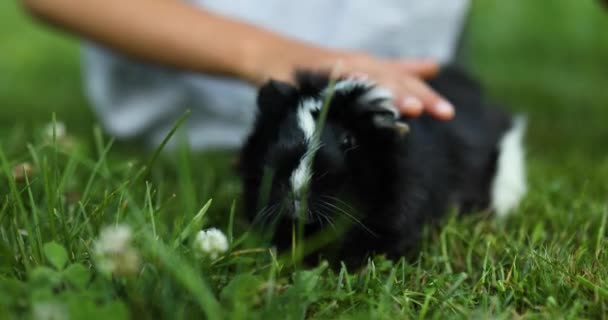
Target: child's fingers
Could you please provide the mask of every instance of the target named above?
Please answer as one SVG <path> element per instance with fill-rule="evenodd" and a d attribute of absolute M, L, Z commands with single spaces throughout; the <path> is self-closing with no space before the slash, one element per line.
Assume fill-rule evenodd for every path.
<path fill-rule="evenodd" d="M 453 118 L 455 111 L 453 106 L 446 100 L 434 91 L 423 82 L 415 77 L 405 77 L 400 91 L 396 92 L 396 105 L 402 113 L 413 116 L 418 115 L 422 112 L 428 113 L 434 117 L 441 120 L 449 120 Z"/>

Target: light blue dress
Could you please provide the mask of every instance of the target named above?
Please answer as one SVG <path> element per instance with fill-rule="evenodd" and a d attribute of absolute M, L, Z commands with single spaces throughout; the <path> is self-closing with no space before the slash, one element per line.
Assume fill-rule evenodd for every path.
<path fill-rule="evenodd" d="M 140 62 L 117 54 L 94 44 L 87 44 L 83 50 L 83 70 L 87 93 L 95 112 L 108 133 L 119 138 L 142 138 L 151 145 L 159 144 L 177 119 L 189 108 L 191 113 L 183 128 L 191 145 L 197 149 L 220 148 L 234 148 L 240 146 L 249 131 L 255 115 L 255 88 L 238 80 L 180 71 Z M 415 57 L 434 58 L 445 64 L 452 59 L 469 5 L 469 0 L 303 0 L 297 1 L 275 0 L 192 0 L 193 4 L 219 14 L 249 22 L 288 36 L 324 47 L 360 50 L 381 57 Z"/>

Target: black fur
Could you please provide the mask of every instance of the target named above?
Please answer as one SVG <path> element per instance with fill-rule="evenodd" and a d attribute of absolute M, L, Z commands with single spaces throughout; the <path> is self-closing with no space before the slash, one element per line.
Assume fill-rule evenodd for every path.
<path fill-rule="evenodd" d="M 297 87 L 272 80 L 260 89 L 258 100 L 259 111 L 254 129 L 242 150 L 240 163 L 243 182 L 245 207 L 253 222 L 277 227 L 274 242 L 281 248 L 289 247 L 291 240 L 295 200 L 304 196 L 310 212 L 300 218 L 305 220 L 303 233 L 307 236 L 327 229 L 341 217 L 355 222 L 340 239 L 339 259 L 358 264 L 371 253 L 384 253 L 391 258 L 398 258 L 416 251 L 424 224 L 437 220 L 453 205 L 463 212 L 488 208 L 490 200 L 490 186 L 495 173 L 499 139 L 511 126 L 512 118 L 499 108 L 487 105 L 477 84 L 460 70 L 447 68 L 428 83 L 456 106 L 456 116 L 452 121 L 442 122 L 426 116 L 400 119 L 409 125 L 411 131 L 403 137 L 391 126 L 379 126 L 372 119 L 378 115 L 394 122 L 391 113 L 377 106 L 379 102 L 361 103 L 360 98 L 372 88 L 362 85 L 345 92 L 337 91 L 333 94 L 321 139 L 322 145 L 314 157 L 311 182 L 307 194 L 299 195 L 290 190 L 289 177 L 307 150 L 307 144 L 297 122 L 297 108 L 303 99 L 313 97 L 321 99 L 329 83 L 327 75 L 322 73 L 300 72 L 297 77 Z M 268 185 L 268 197 L 263 198 L 264 173 L 273 172 Z"/>

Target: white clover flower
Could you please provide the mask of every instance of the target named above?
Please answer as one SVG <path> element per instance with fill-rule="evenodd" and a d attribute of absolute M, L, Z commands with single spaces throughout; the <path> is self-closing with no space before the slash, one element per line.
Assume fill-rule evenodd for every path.
<path fill-rule="evenodd" d="M 60 140 L 64 139 L 67 135 L 66 125 L 62 122 L 57 122 L 53 123 L 51 122 L 45 126 L 44 133 L 44 137 L 49 140 L 49 141 L 53 139 L 53 128 L 54 128 L 56 140 Z"/>
<path fill-rule="evenodd" d="M 101 230 L 100 235 L 96 243 L 97 248 L 101 249 L 105 252 L 109 252 L 116 253 L 124 251 L 126 248 L 130 247 L 132 238 L 132 232 L 129 226 L 125 225 L 108 226 Z"/>
<path fill-rule="evenodd" d="M 217 259 L 219 255 L 227 251 L 229 246 L 228 241 L 226 237 L 223 232 L 215 228 L 209 228 L 211 229 L 203 230 L 199 231 L 195 239 L 194 244 L 194 248 L 199 255 L 203 256 L 207 256 L 212 259 Z"/>
<path fill-rule="evenodd" d="M 104 228 L 100 233 L 99 237 L 96 241 L 93 248 L 93 252 L 95 263 L 99 271 L 105 274 L 113 274 L 121 276 L 126 276 L 133 275 L 138 272 L 140 259 L 137 250 L 131 245 L 132 237 L 132 233 L 130 227 L 125 225 L 118 225 Z"/>

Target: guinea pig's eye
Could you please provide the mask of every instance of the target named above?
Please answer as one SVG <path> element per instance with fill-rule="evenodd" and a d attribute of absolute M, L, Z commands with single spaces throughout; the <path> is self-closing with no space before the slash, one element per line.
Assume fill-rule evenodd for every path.
<path fill-rule="evenodd" d="M 342 150 L 347 150 L 354 147 L 356 145 L 356 141 L 354 136 L 352 134 L 346 133 L 341 137 L 341 146 Z"/>

